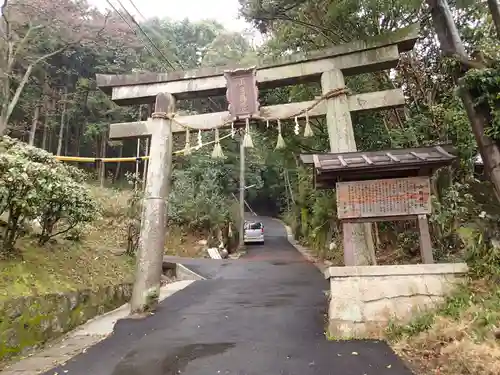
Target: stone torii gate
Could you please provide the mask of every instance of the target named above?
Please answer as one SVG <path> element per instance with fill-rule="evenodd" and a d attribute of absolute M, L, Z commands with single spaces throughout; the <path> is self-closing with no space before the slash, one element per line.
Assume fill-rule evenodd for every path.
<path fill-rule="evenodd" d="M 111 124 L 109 138 L 114 139 L 145 137 L 152 136 L 151 149 L 138 259 L 138 278 L 141 286 L 136 285 L 132 302 L 132 310 L 139 311 L 147 299 L 159 292 L 161 259 L 165 233 L 163 216 L 165 212 L 157 205 L 167 197 L 170 170 L 158 180 L 171 153 L 172 133 L 185 132 L 184 124 L 195 130 L 210 130 L 224 122 L 228 128 L 231 117 L 229 111 L 187 116 L 176 116 L 173 122 L 170 116 L 175 110 L 174 99 L 188 99 L 225 95 L 227 87 L 224 72 L 236 66 L 228 66 L 177 72 L 122 75 L 97 75 L 97 85 L 118 105 L 147 104 L 157 101 L 153 120 Z M 294 54 L 270 65 L 257 66 L 256 77 L 258 89 L 267 89 L 308 82 L 321 82 L 323 96 L 337 88 L 341 94 L 326 99 L 307 112 L 309 117 L 326 116 L 331 153 L 356 151 L 356 146 L 350 112 L 354 112 L 399 107 L 406 103 L 401 89 L 346 95 L 344 77 L 395 68 L 399 61 L 400 53 L 410 51 L 418 38 L 419 24 L 383 36 L 358 41 L 304 54 Z M 343 250 L 350 255 L 344 259 L 353 259 L 354 265 L 370 265 L 374 256 L 373 241 L 369 224 L 351 224 L 345 223 L 342 230 L 353 240 L 345 242 L 351 246 Z M 312 106 L 315 101 L 307 101 L 260 107 L 259 118 L 285 119 Z M 147 251 L 156 251 L 156 262 L 144 262 Z M 151 238 L 161 243 L 153 246 Z M 147 203 L 157 199 L 157 203 Z"/>

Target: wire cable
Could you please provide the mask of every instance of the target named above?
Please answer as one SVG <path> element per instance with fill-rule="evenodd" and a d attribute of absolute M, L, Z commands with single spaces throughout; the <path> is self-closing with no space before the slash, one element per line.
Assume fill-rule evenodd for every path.
<path fill-rule="evenodd" d="M 118 10 L 111 2 L 110 0 L 106 0 L 108 4 L 109 4 L 116 14 L 118 14 L 120 17 L 127 25 L 143 44 L 145 49 L 154 57 L 154 53 L 149 46 L 150 45 L 147 45 L 134 28 L 128 21 Z M 162 63 L 164 70 L 169 70 L 163 65 Z"/>
<path fill-rule="evenodd" d="M 151 38 L 144 30 L 141 26 L 124 6 L 121 0 L 117 0 L 117 1 L 126 13 L 129 18 L 148 40 L 150 44 L 161 56 L 170 67 L 174 70 L 176 70 L 174 66 L 166 56 L 158 47 Z"/>

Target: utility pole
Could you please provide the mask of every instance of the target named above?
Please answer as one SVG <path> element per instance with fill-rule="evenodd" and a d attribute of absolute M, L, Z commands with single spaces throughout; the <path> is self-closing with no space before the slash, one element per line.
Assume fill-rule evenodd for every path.
<path fill-rule="evenodd" d="M 175 100 L 171 94 L 160 93 L 156 97 L 155 111 L 152 115 L 153 131 L 151 139 L 150 156 L 147 180 L 144 194 L 139 246 L 136 263 L 136 271 L 131 304 L 131 313 L 141 313 L 154 310 L 158 303 L 166 232 L 167 198 L 169 193 L 172 167 L 172 149 L 173 145 L 172 134 L 172 121 L 169 115 L 175 112 Z"/>
<path fill-rule="evenodd" d="M 244 226 L 245 198 L 245 149 L 243 139 L 244 141 L 243 131 L 240 134 L 240 161 L 239 196 L 239 210 L 240 214 L 239 237 L 239 247 L 244 247 Z"/>

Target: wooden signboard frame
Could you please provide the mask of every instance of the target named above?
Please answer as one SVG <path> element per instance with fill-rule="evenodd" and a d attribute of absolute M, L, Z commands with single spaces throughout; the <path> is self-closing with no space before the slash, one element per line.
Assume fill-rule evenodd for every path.
<path fill-rule="evenodd" d="M 389 218 L 406 217 L 420 215 L 426 215 L 431 213 L 431 203 L 430 180 L 428 177 L 409 177 L 407 178 L 396 178 L 373 180 L 354 182 L 339 182 L 336 184 L 337 206 L 338 218 L 347 222 L 353 222 L 374 221 L 381 220 L 385 221 Z"/>
<path fill-rule="evenodd" d="M 430 179 L 428 176 L 382 179 L 376 180 L 345 182 L 338 182 L 336 191 L 337 201 L 337 217 L 344 224 L 361 223 L 383 221 L 407 220 L 416 219 L 418 223 L 421 254 L 423 263 L 434 263 L 430 236 L 427 215 L 431 213 L 431 202 Z M 344 243 L 344 247 L 350 245 Z"/>

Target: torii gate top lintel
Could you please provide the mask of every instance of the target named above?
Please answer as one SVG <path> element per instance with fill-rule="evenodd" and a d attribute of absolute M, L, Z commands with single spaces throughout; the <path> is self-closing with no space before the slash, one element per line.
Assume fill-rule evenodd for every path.
<path fill-rule="evenodd" d="M 406 28 L 384 35 L 369 38 L 331 47 L 327 49 L 303 53 L 292 54 L 270 64 L 264 61 L 257 65 L 257 80 L 260 88 L 272 88 L 292 84 L 318 80 L 320 74 L 335 67 L 342 70 L 344 75 L 351 75 L 383 70 L 396 66 L 399 59 L 399 53 L 411 50 L 418 38 L 419 25 L 415 24 Z M 179 99 L 184 99 L 207 96 L 224 95 L 226 88 L 224 76 L 224 71 L 237 69 L 243 67 L 235 65 L 220 67 L 211 67 L 192 70 L 163 73 L 141 73 L 122 75 L 111 75 L 97 74 L 96 78 L 99 88 L 111 97 L 119 105 L 152 103 L 159 92 L 169 92 Z"/>

